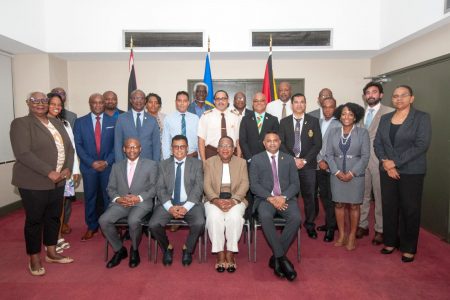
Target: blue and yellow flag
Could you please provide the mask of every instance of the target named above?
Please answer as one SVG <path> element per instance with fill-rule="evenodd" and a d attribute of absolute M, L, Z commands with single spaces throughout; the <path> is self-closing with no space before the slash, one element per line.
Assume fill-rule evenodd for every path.
<path fill-rule="evenodd" d="M 210 65 L 210 61 L 209 52 L 208 52 L 206 57 L 205 66 L 204 76 L 203 81 L 208 87 L 208 94 L 206 98 L 206 104 L 214 107 L 214 99 L 213 101 L 214 94 L 212 78 L 211 73 Z"/>

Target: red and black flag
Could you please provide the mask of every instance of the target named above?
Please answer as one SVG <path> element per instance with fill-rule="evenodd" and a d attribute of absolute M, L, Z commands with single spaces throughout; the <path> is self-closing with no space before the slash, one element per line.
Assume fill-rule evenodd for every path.
<path fill-rule="evenodd" d="M 130 99 L 131 92 L 132 92 L 137 89 L 136 77 L 135 73 L 134 62 L 133 41 L 133 39 L 131 38 L 130 44 L 131 50 L 130 48 L 129 67 L 129 72 L 128 91 L 128 99 Z M 128 109 L 130 109 L 130 104 L 128 101 Z"/>
<path fill-rule="evenodd" d="M 275 100 L 278 98 L 277 93 L 276 85 L 273 73 L 272 66 L 272 39 L 270 36 L 270 51 L 266 66 L 265 71 L 262 89 L 262 93 L 266 96 L 267 102 L 270 102 Z"/>

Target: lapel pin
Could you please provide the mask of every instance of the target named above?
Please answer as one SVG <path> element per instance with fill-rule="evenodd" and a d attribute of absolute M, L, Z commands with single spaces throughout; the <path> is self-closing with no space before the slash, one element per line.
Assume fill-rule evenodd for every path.
<path fill-rule="evenodd" d="M 311 139 L 312 138 L 314 134 L 312 130 L 311 129 L 308 131 L 308 135 Z"/>

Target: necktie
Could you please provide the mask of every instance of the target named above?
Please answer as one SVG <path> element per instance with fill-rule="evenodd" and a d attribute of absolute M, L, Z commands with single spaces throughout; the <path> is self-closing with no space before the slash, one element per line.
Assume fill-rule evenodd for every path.
<path fill-rule="evenodd" d="M 365 123 L 365 127 L 368 128 L 369 128 L 373 119 L 374 114 L 374 110 L 373 108 L 369 108 L 368 111 L 368 113 L 366 117 Z"/>
<path fill-rule="evenodd" d="M 183 163 L 184 162 L 176 162 L 177 166 L 176 170 L 175 183 L 174 194 L 173 203 L 171 204 L 176 205 L 180 205 L 181 203 L 180 199 L 181 189 L 181 167 Z"/>
<path fill-rule="evenodd" d="M 225 119 L 224 113 L 221 113 L 222 118 L 221 121 L 221 137 L 227 136 L 226 120 Z"/>
<path fill-rule="evenodd" d="M 101 131 L 100 116 L 96 116 L 95 133 L 95 138 L 96 150 L 98 157 L 100 157 L 101 139 Z"/>
<path fill-rule="evenodd" d="M 181 134 L 184 136 L 186 136 L 186 125 L 185 114 L 181 114 L 182 117 L 181 122 Z"/>
<path fill-rule="evenodd" d="M 258 133 L 261 133 L 262 125 L 262 119 L 263 119 L 261 115 L 257 117 L 257 123 Z"/>
<path fill-rule="evenodd" d="M 135 162 L 131 162 L 130 160 L 129 165 L 129 171 L 127 179 L 128 179 L 128 186 L 131 187 L 131 185 L 133 178 L 135 170 Z"/>
<path fill-rule="evenodd" d="M 282 119 L 286 117 L 286 103 L 281 104 L 283 105 L 281 119 L 282 117 Z"/>
<path fill-rule="evenodd" d="M 159 127 L 160 133 L 161 136 L 163 129 L 162 125 L 163 125 L 160 118 L 158 114 L 157 113 L 156 119 Z"/>
<path fill-rule="evenodd" d="M 279 180 L 276 163 L 275 158 L 276 156 L 273 155 L 271 156 L 272 160 L 272 164 L 271 162 L 272 168 L 273 178 L 274 182 L 273 191 L 274 196 L 280 196 L 281 194 L 281 190 Z"/>
<path fill-rule="evenodd" d="M 140 135 L 140 131 L 142 126 L 141 125 L 141 121 L 140 117 L 141 113 L 139 112 L 137 113 L 136 124 L 136 128 L 138 135 Z"/>
<path fill-rule="evenodd" d="M 302 118 L 298 119 L 295 119 L 296 122 L 294 134 L 295 134 L 295 140 L 293 150 L 295 157 L 300 157 L 301 149 L 301 124 Z"/>

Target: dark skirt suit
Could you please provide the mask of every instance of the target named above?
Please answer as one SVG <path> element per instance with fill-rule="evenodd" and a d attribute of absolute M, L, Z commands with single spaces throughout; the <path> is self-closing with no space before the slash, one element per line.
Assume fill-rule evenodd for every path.
<path fill-rule="evenodd" d="M 416 254 L 420 224 L 421 202 L 424 178 L 426 171 L 426 153 L 429 147 L 431 139 L 431 123 L 429 114 L 411 108 L 406 120 L 399 126 L 392 125 L 391 122 L 394 112 L 382 116 L 374 143 L 375 154 L 380 161 L 380 175 L 384 231 L 384 244 L 389 247 L 399 247 L 401 252 Z M 400 175 L 400 179 L 396 180 L 388 176 L 382 165 L 382 160 L 393 160 Z"/>
<path fill-rule="evenodd" d="M 27 254 L 32 255 L 40 252 L 42 241 L 47 246 L 56 245 L 60 223 L 60 216 L 62 208 L 65 179 L 55 184 L 47 177 L 51 171 L 56 170 L 58 153 L 54 138 L 50 132 L 37 118 L 30 114 L 30 115 L 13 120 L 10 129 L 10 136 L 12 148 L 16 159 L 13 169 L 12 184 L 18 187 L 26 215 L 24 232 L 25 236 Z M 65 159 L 61 171 L 68 167 L 71 171 L 73 166 L 74 151 L 69 137 L 61 121 L 50 117 L 49 120 L 61 135 L 64 145 Z"/>

